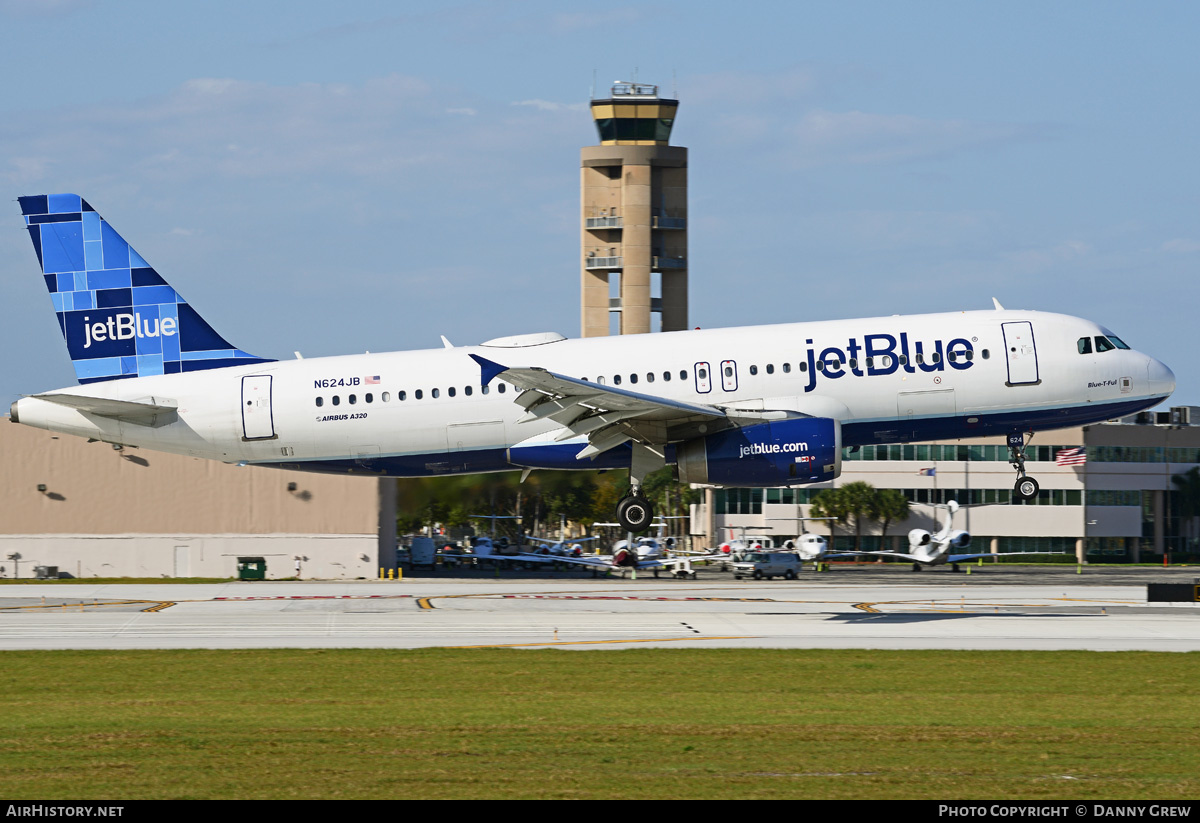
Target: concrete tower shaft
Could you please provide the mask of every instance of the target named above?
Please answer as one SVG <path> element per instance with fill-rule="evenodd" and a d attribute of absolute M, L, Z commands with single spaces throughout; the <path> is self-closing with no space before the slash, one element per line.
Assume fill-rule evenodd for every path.
<path fill-rule="evenodd" d="M 611 312 L 620 313 L 620 334 L 652 332 L 651 313 L 660 311 L 662 331 L 687 329 L 687 148 L 667 145 L 678 102 L 657 97 L 657 86 L 620 83 L 613 86 L 610 98 L 593 100 L 591 106 L 601 143 L 581 149 L 582 294 L 581 331 L 584 337 L 609 335 Z M 661 278 L 661 296 L 652 295 L 653 274 Z M 610 296 L 610 276 L 618 277 L 618 298 Z"/>

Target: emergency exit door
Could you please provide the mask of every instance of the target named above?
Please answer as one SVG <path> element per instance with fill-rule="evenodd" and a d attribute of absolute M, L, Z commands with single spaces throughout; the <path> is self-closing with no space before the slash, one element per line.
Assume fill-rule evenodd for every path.
<path fill-rule="evenodd" d="M 256 375 L 242 377 L 241 403 L 244 440 L 257 440 L 274 438 L 272 402 L 272 375 Z"/>

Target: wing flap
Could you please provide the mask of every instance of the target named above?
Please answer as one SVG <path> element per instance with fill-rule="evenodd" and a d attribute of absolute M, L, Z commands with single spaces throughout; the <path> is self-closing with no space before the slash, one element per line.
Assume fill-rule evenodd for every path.
<path fill-rule="evenodd" d="M 588 436 L 588 445 L 578 453 L 580 459 L 593 456 L 632 440 L 648 445 L 665 445 L 667 429 L 674 424 L 714 421 L 721 425 L 729 425 L 730 419 L 725 410 L 711 405 L 693 403 L 641 393 L 573 378 L 536 367 L 508 367 L 471 353 L 472 358 L 480 365 L 484 386 L 496 376 L 522 391 L 514 401 L 526 411 L 519 423 L 548 419 L 566 426 L 558 441 L 578 436 Z"/>

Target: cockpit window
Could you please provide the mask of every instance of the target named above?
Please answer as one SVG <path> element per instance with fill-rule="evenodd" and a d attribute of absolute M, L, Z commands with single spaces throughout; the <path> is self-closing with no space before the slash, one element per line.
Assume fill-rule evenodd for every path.
<path fill-rule="evenodd" d="M 1106 337 L 1119 349 L 1123 349 L 1127 350 L 1131 348 L 1119 338 L 1114 335 L 1110 334 Z"/>
<path fill-rule="evenodd" d="M 1101 336 L 1095 336 L 1096 352 L 1104 352 L 1116 349 L 1116 347 L 1107 337 Z"/>
<path fill-rule="evenodd" d="M 1088 337 L 1081 337 L 1077 343 L 1079 354 L 1087 354 L 1092 353 L 1092 348 L 1091 339 Z"/>

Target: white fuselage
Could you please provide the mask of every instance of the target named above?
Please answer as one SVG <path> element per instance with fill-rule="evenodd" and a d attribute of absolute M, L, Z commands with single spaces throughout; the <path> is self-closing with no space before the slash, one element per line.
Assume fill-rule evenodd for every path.
<path fill-rule="evenodd" d="M 560 427 L 549 419 L 517 423 L 524 410 L 514 402 L 518 391 L 498 379 L 485 389 L 473 353 L 509 367 L 532 367 L 659 397 L 729 408 L 778 409 L 841 421 L 843 445 L 935 439 L 1065 427 L 1131 413 L 1158 403 L 1174 390 L 1174 377 L 1166 365 L 1129 348 L 1080 355 L 1077 340 L 1108 333 L 1093 322 L 1063 315 L 999 310 L 787 324 L 558 341 L 526 346 L 481 346 L 303 359 L 95 383 L 58 392 L 129 401 L 170 400 L 178 409 L 167 421 L 152 425 L 93 414 L 35 398 L 23 398 L 12 407 L 17 422 L 109 442 L 231 462 L 404 476 L 513 469 L 507 448 Z M 1018 342 L 1015 331 L 1033 331 Z M 598 466 L 585 458 L 577 468 Z"/>

